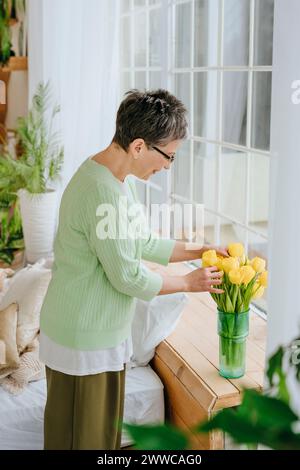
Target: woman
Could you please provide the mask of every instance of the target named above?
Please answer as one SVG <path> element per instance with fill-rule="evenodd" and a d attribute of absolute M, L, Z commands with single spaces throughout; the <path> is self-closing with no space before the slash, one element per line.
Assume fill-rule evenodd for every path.
<path fill-rule="evenodd" d="M 108 147 L 83 162 L 66 187 L 61 201 L 57 234 L 55 239 L 52 277 L 41 311 L 40 357 L 46 366 L 47 388 L 44 429 L 44 449 L 119 449 L 121 437 L 120 424 L 123 418 L 124 402 L 125 366 L 132 354 L 131 329 L 136 299 L 150 300 L 157 295 L 179 292 L 223 292 L 215 286 L 221 283 L 222 274 L 215 268 L 197 269 L 184 276 L 161 275 L 148 269 L 140 260 L 145 259 L 163 264 L 199 258 L 204 248 L 192 243 L 187 250 L 184 242 L 156 238 L 146 229 L 146 237 L 131 237 L 126 230 L 130 218 L 122 203 L 124 196 L 129 208 L 137 201 L 137 195 L 131 175 L 146 180 L 154 173 L 164 168 L 169 169 L 177 149 L 187 132 L 186 110 L 181 102 L 167 91 L 161 90 L 141 93 L 135 90 L 127 93 L 118 110 L 114 138 Z M 226 255 L 225 250 L 219 249 L 220 254 Z M 127 236 L 118 236 L 121 232 Z"/>

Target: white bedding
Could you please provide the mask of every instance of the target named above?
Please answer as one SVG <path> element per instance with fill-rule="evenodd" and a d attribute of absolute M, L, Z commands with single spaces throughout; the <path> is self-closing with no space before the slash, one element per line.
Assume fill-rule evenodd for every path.
<path fill-rule="evenodd" d="M 43 449 L 43 413 L 46 397 L 46 380 L 41 380 L 29 384 L 24 392 L 17 396 L 13 396 L 0 387 L 0 450 L 32 450 Z M 126 372 L 124 422 L 140 424 L 164 422 L 164 406 L 163 383 L 149 365 L 148 366 L 129 369 Z M 132 441 L 123 430 L 121 443 L 121 447 L 131 445 Z"/>

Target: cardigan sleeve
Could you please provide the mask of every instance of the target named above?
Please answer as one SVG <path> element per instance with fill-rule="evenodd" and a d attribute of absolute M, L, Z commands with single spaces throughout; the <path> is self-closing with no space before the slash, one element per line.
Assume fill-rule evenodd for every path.
<path fill-rule="evenodd" d="M 162 276 L 146 267 L 136 256 L 137 251 L 136 240 L 127 235 L 127 217 L 126 210 L 122 206 L 122 202 L 119 194 L 108 187 L 101 185 L 90 199 L 90 203 L 86 214 L 88 216 L 87 225 L 89 227 L 88 234 L 90 245 L 94 251 L 109 281 L 115 289 L 129 296 L 148 301 L 157 295 L 161 289 L 163 282 Z"/>
<path fill-rule="evenodd" d="M 153 233 L 149 229 L 147 238 L 142 239 L 142 259 L 158 263 L 166 266 L 169 262 L 175 246 L 176 240 L 168 239 L 160 239 Z"/>

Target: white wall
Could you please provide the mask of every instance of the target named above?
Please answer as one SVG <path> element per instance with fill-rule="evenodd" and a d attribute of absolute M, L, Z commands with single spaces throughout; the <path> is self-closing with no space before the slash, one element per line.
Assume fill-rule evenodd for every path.
<path fill-rule="evenodd" d="M 300 211 L 299 207 L 300 191 L 300 104 L 293 104 L 292 97 L 294 91 L 291 86 L 296 79 L 300 80 L 300 57 L 299 53 L 300 33 L 299 21 L 300 15 L 300 0 L 275 0 L 275 8 L 272 104 L 271 131 L 271 184 L 270 199 L 271 203 L 270 214 L 270 246 L 269 250 L 270 284 L 268 291 L 268 353 L 274 351 L 278 345 L 288 342 L 300 333 L 300 304 L 298 295 L 299 287 L 299 277 L 300 255 L 299 245 L 300 227 Z M 298 399 L 297 405 L 300 409 L 299 384 L 298 391 L 293 398 Z"/>

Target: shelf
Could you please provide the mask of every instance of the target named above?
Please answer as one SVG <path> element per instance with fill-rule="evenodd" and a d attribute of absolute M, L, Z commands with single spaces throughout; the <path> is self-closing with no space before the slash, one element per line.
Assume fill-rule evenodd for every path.
<path fill-rule="evenodd" d="M 6 72 L 11 71 L 18 71 L 27 70 L 28 68 L 28 60 L 27 56 L 18 56 L 16 57 L 11 57 L 8 63 L 5 67 L 0 68 L 0 71 Z"/>

